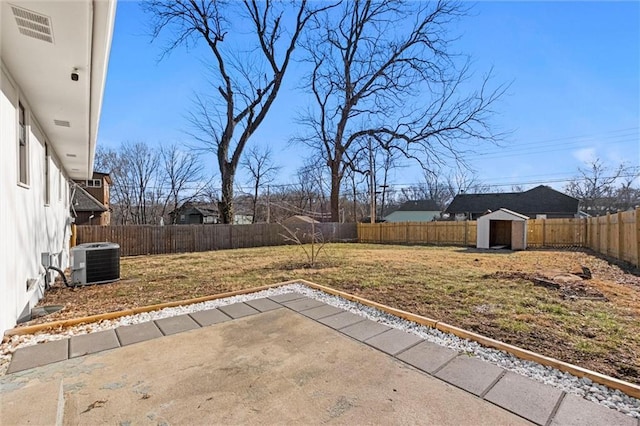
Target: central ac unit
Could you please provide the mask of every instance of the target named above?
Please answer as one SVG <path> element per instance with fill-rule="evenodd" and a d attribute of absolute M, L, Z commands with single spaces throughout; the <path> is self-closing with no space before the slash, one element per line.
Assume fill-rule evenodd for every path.
<path fill-rule="evenodd" d="M 112 282 L 120 279 L 120 245 L 113 243 L 103 242 L 105 243 L 89 243 L 81 244 L 71 249 L 72 265 L 72 274 L 71 278 L 74 285 L 99 284 Z"/>

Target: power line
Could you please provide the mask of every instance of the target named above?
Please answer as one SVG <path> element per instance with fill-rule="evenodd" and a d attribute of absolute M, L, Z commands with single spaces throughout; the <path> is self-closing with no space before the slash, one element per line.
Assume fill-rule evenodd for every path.
<path fill-rule="evenodd" d="M 637 136 L 640 129 L 640 127 L 632 127 L 630 128 L 618 129 L 596 134 L 571 136 L 543 140 L 518 142 L 510 144 L 509 147 L 515 148 L 536 146 L 537 147 L 545 146 L 549 145 L 554 146 L 583 142 L 587 142 L 608 139 L 613 139 L 622 137 Z M 493 149 L 490 149 L 487 153 L 492 153 Z M 557 143 L 562 141 L 567 141 L 569 142 Z M 618 133 L 624 133 L 622 134 L 616 134 Z"/>

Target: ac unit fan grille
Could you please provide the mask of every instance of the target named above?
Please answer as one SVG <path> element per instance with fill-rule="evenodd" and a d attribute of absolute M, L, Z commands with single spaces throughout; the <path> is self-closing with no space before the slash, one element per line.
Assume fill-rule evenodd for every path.
<path fill-rule="evenodd" d="M 119 280 L 120 274 L 119 249 L 113 248 L 114 249 L 98 250 L 88 250 L 86 253 L 86 262 L 87 266 L 86 275 L 86 283 L 96 283 Z"/>

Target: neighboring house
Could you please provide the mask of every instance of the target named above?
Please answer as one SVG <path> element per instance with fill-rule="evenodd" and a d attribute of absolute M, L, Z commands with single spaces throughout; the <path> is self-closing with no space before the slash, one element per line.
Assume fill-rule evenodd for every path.
<path fill-rule="evenodd" d="M 320 223 L 320 222 L 308 216 L 302 215 L 293 215 L 282 221 L 283 225 L 290 228 L 293 228 L 301 226 L 308 226 L 312 224 L 316 224 Z"/>
<path fill-rule="evenodd" d="M 474 220 L 486 213 L 504 208 L 532 218 L 570 218 L 577 217 L 579 200 L 555 190 L 547 186 L 541 185 L 527 191 L 521 192 L 477 194 L 458 194 L 444 211 L 457 220 L 469 219 Z"/>
<path fill-rule="evenodd" d="M 71 209 L 77 225 L 100 225 L 105 226 L 110 224 L 110 210 L 109 203 L 111 179 L 108 173 L 93 172 L 92 179 L 82 180 L 75 180 L 76 184 L 75 188 L 72 190 L 73 196 Z"/>
<path fill-rule="evenodd" d="M 253 222 L 253 216 L 250 214 L 235 213 L 234 215 L 234 219 L 233 224 L 237 225 L 241 225 L 252 224 Z"/>
<path fill-rule="evenodd" d="M 434 200 L 412 200 L 404 203 L 396 210 L 384 217 L 386 222 L 424 222 L 436 220 L 440 217 L 441 211 Z"/>
<path fill-rule="evenodd" d="M 175 210 L 169 213 L 171 219 L 171 223 L 182 225 L 195 224 L 212 224 L 219 223 L 220 219 L 217 207 L 213 204 L 209 203 L 201 203 L 185 202 L 184 204 Z"/>
<path fill-rule="evenodd" d="M 0 334 L 14 326 L 19 318 L 28 318 L 31 309 L 44 294 L 45 267 L 51 265 L 64 269 L 69 266 L 69 246 L 71 218 L 69 181 L 75 179 L 83 180 L 91 177 L 115 13 L 115 0 L 95 1 L 87 0 L 65 1 L 50 0 L 32 1 L 0 1 L 0 144 L 2 151 L 0 158 L 0 230 L 4 246 L 0 275 Z"/>
<path fill-rule="evenodd" d="M 221 223 L 221 219 L 219 213 L 217 205 L 214 203 L 206 203 L 186 202 L 175 210 L 168 213 L 171 219 L 171 223 L 180 225 L 201 224 L 216 224 Z M 252 216 L 239 213 L 235 213 L 233 224 L 252 224 Z"/>

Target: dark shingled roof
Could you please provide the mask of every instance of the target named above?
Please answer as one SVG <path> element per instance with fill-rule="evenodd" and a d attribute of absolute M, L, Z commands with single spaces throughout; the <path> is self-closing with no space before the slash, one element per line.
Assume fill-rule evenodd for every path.
<path fill-rule="evenodd" d="M 429 199 L 427 200 L 413 200 L 403 203 L 397 211 L 435 211 L 439 213 L 440 209 L 437 204 L 434 200 Z"/>
<path fill-rule="evenodd" d="M 80 211 L 84 211 L 95 212 L 99 211 L 103 212 L 107 210 L 106 206 L 101 203 L 84 189 L 77 185 L 74 193 L 74 197 L 72 201 L 73 208 L 76 212 Z"/>
<path fill-rule="evenodd" d="M 534 218 L 539 214 L 545 214 L 549 217 L 573 217 L 578 211 L 579 200 L 557 191 L 543 184 L 530 190 L 519 193 L 460 194 L 458 194 L 447 208 L 446 212 L 453 215 L 470 213 L 474 217 L 484 213 L 488 210 L 494 211 L 504 208 Z"/>

